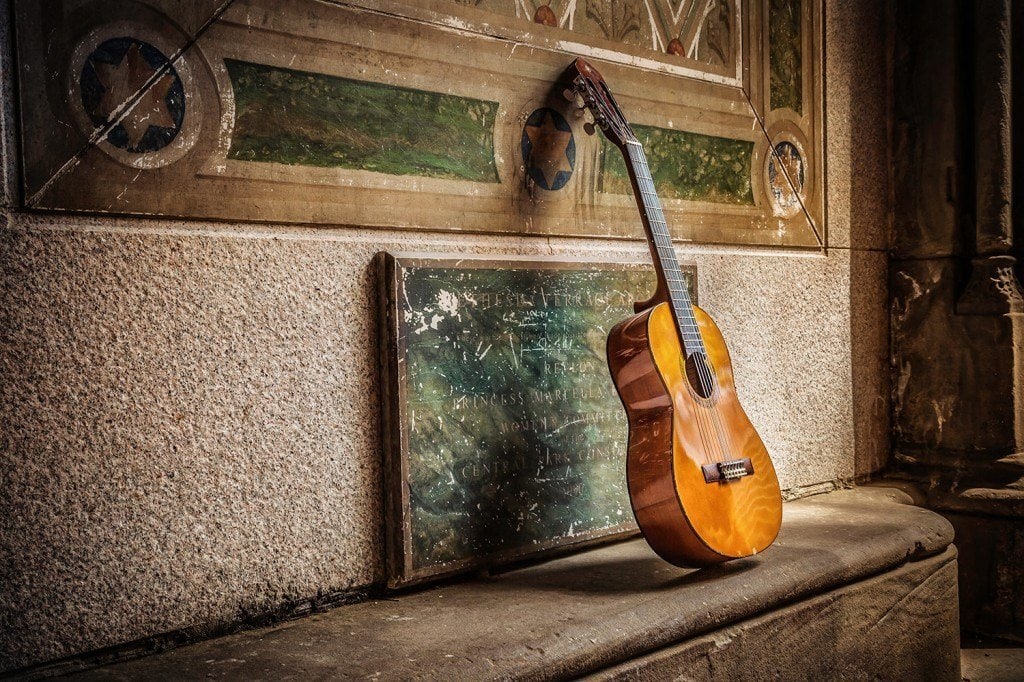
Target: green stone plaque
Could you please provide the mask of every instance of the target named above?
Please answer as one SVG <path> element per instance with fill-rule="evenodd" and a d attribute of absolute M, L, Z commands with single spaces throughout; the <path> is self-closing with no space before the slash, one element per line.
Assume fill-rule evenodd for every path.
<path fill-rule="evenodd" d="M 632 314 L 633 301 L 647 299 L 654 286 L 653 268 L 643 264 L 461 258 L 381 254 L 382 297 L 385 469 L 389 585 L 400 586 L 472 568 L 495 565 L 636 532 L 625 482 L 626 418 L 607 369 L 605 346 L 607 333 L 614 324 Z M 689 266 L 685 273 L 692 282 L 696 268 Z"/>

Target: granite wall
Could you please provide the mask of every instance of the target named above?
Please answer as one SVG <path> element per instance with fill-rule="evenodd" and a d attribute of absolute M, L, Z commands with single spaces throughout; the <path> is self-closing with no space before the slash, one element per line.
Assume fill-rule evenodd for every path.
<path fill-rule="evenodd" d="M 378 585 L 383 576 L 378 374 L 373 255 L 381 250 L 492 254 L 537 254 L 644 260 L 647 247 L 638 240 L 492 237 L 342 228 L 289 228 L 264 225 L 105 218 L 20 210 L 9 32 L 3 42 L 3 194 L 0 386 L 3 417 L 0 522 L 0 672 L 176 631 L 199 635 L 216 627 Z M 832 487 L 881 467 L 888 453 L 886 200 L 887 192 L 885 3 L 825 3 L 828 250 L 818 253 L 765 249 L 687 246 L 680 255 L 698 264 L 701 302 L 717 320 L 730 343 L 742 398 L 775 460 L 783 486 L 792 497 Z"/>

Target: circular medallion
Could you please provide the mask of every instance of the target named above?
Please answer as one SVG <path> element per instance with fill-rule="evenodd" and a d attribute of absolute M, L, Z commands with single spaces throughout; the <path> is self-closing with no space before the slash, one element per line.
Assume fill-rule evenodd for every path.
<path fill-rule="evenodd" d="M 81 38 L 73 52 L 68 72 L 71 114 L 82 131 L 90 140 L 99 135 L 96 146 L 119 162 L 140 169 L 159 168 L 180 159 L 195 143 L 199 135 L 199 98 L 189 62 L 184 55 L 172 62 L 168 56 L 177 53 L 179 37 L 168 34 L 167 28 L 149 30 L 144 26 L 118 22 L 94 29 Z"/>
<path fill-rule="evenodd" d="M 523 162 L 527 174 L 538 187 L 552 191 L 561 189 L 568 183 L 573 173 L 576 152 L 574 139 L 571 127 L 564 117 L 553 109 L 544 107 L 536 110 L 528 117 L 522 133 L 521 144 Z"/>
<path fill-rule="evenodd" d="M 805 162 L 798 146 L 791 141 L 781 141 L 774 146 L 773 153 L 768 154 L 767 165 L 767 185 L 776 216 L 792 216 L 800 211 L 805 192 L 806 176 Z"/>
<path fill-rule="evenodd" d="M 159 151 L 168 146 L 180 132 L 185 116 L 185 98 L 184 87 L 180 77 L 165 55 L 148 43 L 134 38 L 122 37 L 106 40 L 96 47 L 86 59 L 80 74 L 80 92 L 82 106 L 94 125 L 98 127 L 116 121 L 105 137 L 113 147 L 137 154 Z"/>

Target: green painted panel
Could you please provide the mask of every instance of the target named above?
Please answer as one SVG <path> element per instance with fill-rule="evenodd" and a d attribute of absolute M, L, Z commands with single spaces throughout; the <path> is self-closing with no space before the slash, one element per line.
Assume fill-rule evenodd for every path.
<path fill-rule="evenodd" d="M 398 312 L 400 335 L 405 341 L 406 420 L 400 427 L 405 433 L 413 569 L 423 571 L 500 556 L 523 556 L 539 550 L 634 527 L 625 481 L 626 418 L 607 369 L 605 346 L 608 329 L 632 313 L 632 301 L 647 298 L 655 283 L 650 267 L 565 269 L 517 267 L 410 267 L 399 271 Z"/>
<path fill-rule="evenodd" d="M 802 113 L 802 0 L 770 0 L 768 28 L 769 32 L 770 92 L 771 109 L 788 108 L 798 113 Z"/>
<path fill-rule="evenodd" d="M 359 169 L 392 174 L 452 178 L 482 182 L 499 182 L 494 156 L 493 129 L 499 104 L 487 101 L 225 59 L 235 98 L 235 120 L 228 157 L 232 159 L 299 165 Z"/>
<path fill-rule="evenodd" d="M 677 199 L 706 201 L 727 204 L 754 205 L 751 183 L 752 142 L 705 135 L 691 132 L 646 126 L 633 126 L 634 133 L 644 146 L 652 176 L 660 197 Z M 600 191 L 617 194 L 633 194 L 625 163 L 620 150 L 602 139 L 601 166 L 598 186 Z"/>

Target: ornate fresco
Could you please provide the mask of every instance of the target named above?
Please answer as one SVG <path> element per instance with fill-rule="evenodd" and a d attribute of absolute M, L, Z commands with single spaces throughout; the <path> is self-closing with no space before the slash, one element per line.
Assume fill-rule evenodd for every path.
<path fill-rule="evenodd" d="M 496 13 L 578 33 L 588 37 L 605 39 L 616 43 L 673 55 L 692 64 L 695 69 L 735 74 L 739 56 L 739 9 L 733 0 L 563 0 L 454 0 L 458 5 L 468 5 Z"/>
<path fill-rule="evenodd" d="M 500 233 L 640 237 L 641 228 L 622 160 L 614 146 L 583 131 L 584 120 L 562 94 L 561 74 L 574 55 L 583 54 L 598 64 L 645 146 L 670 225 L 679 239 L 709 242 L 818 247 L 824 244 L 821 106 L 819 0 L 354 0 L 345 4 L 307 0 L 243 0 L 182 3 L 171 0 L 47 0 L 16 5 L 26 203 L 29 207 L 102 213 Z"/>

